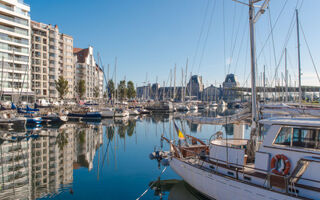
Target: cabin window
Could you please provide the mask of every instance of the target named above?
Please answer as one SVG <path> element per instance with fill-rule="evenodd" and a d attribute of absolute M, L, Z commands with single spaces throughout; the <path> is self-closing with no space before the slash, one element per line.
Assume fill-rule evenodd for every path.
<path fill-rule="evenodd" d="M 292 146 L 296 147 L 313 148 L 317 148 L 316 143 L 318 139 L 317 136 L 317 132 L 316 130 L 299 128 L 294 128 L 293 131 L 293 139 Z"/>
<path fill-rule="evenodd" d="M 292 128 L 288 127 L 282 127 L 274 143 L 274 144 L 290 146 L 291 144 L 291 138 Z"/>

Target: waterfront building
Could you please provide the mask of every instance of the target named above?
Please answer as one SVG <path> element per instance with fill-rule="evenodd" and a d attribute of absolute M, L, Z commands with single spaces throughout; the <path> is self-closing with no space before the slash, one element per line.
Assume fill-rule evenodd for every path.
<path fill-rule="evenodd" d="M 30 26 L 30 6 L 24 3 L 23 0 L 2 0 L 0 3 L 0 49 L 1 71 L 1 96 L 3 100 L 24 101 L 28 100 L 32 101 L 33 94 L 30 87 L 30 72 L 29 68 L 30 64 L 30 33 L 31 35 Z"/>
<path fill-rule="evenodd" d="M 201 99 L 204 101 L 218 101 L 220 97 L 221 92 L 221 88 L 218 88 L 212 85 L 204 89 L 201 95 Z"/>
<path fill-rule="evenodd" d="M 93 47 L 89 46 L 88 48 L 84 49 L 79 48 L 75 48 L 73 49 L 74 57 L 74 63 L 76 71 L 75 76 L 75 78 L 76 88 L 80 80 L 84 80 L 85 82 L 85 89 L 86 87 L 85 94 L 83 98 L 83 99 L 88 100 L 98 100 L 102 98 L 103 96 L 103 83 L 104 77 L 102 67 L 98 66 L 95 60 L 93 53 Z M 77 94 L 76 94 L 77 98 L 79 98 Z"/>
<path fill-rule="evenodd" d="M 31 22 L 32 36 L 32 65 L 31 69 L 32 75 L 32 89 L 35 93 L 37 99 L 58 99 L 58 93 L 55 87 L 55 81 L 58 80 L 59 76 L 63 76 L 68 82 L 69 89 L 68 94 L 63 98 L 70 99 L 74 98 L 75 76 L 75 69 L 73 63 L 73 37 L 59 32 L 59 29 L 57 25 L 53 26 L 33 21 Z"/>
<path fill-rule="evenodd" d="M 223 83 L 223 100 L 227 101 L 225 102 L 230 102 L 236 100 L 240 95 L 235 89 L 240 86 L 240 84 L 237 79 L 236 75 L 232 74 L 227 74 L 227 75 L 224 82 Z"/>
<path fill-rule="evenodd" d="M 150 99 L 151 90 L 151 86 L 149 83 L 147 86 L 143 86 L 139 87 L 136 88 L 137 98 L 145 100 Z"/>
<path fill-rule="evenodd" d="M 204 85 L 202 81 L 202 76 L 196 75 L 192 75 L 187 85 L 186 91 L 187 89 L 186 95 L 193 96 L 195 96 L 197 99 L 201 97 L 201 93 L 202 93 L 204 89 Z"/>

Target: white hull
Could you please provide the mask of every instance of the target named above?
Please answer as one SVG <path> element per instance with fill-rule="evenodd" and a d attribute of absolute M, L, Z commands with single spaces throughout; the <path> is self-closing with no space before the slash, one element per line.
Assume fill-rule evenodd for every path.
<path fill-rule="evenodd" d="M 114 116 L 114 111 L 110 110 L 111 111 L 102 111 L 100 112 L 102 117 L 107 118 L 113 118 Z"/>
<path fill-rule="evenodd" d="M 121 112 L 116 112 L 114 113 L 114 117 L 128 117 L 129 116 L 129 112 L 128 111 L 125 111 Z"/>
<path fill-rule="evenodd" d="M 133 115 L 133 116 L 141 114 L 140 113 L 140 112 L 136 110 L 129 110 L 129 115 Z"/>
<path fill-rule="evenodd" d="M 261 187 L 258 187 L 235 180 L 231 178 L 228 178 L 212 173 L 206 171 L 185 163 L 177 159 L 173 158 L 170 161 L 170 165 L 173 170 L 187 182 L 187 183 L 200 192 L 210 198 L 218 200 L 232 200 L 236 199 L 241 200 L 269 200 L 273 199 L 282 200 L 293 200 L 298 198 L 293 197 L 265 189 Z"/>

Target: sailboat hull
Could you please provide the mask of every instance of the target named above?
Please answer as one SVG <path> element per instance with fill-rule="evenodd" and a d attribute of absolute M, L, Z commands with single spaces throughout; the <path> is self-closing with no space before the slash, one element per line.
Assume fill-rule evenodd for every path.
<path fill-rule="evenodd" d="M 264 188 L 245 183 L 237 180 L 216 174 L 183 162 L 173 157 L 170 161 L 170 165 L 172 169 L 190 185 L 197 190 L 206 196 L 211 199 L 222 200 L 232 200 L 236 199 L 243 200 L 254 200 L 258 199 L 263 200 L 263 199 L 268 200 L 272 199 L 285 200 L 289 200 L 300 199 L 273 191 L 268 190 Z"/>

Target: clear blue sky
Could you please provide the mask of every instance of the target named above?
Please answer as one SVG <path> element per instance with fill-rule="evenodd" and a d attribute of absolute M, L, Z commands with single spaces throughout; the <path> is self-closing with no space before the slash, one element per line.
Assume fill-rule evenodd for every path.
<path fill-rule="evenodd" d="M 177 83 L 181 84 L 181 67 L 185 68 L 187 57 L 189 61 L 188 77 L 192 68 L 193 74 L 201 74 L 205 84 L 221 84 L 224 79 L 226 73 L 235 73 L 242 85 L 247 79 L 250 71 L 248 19 L 248 8 L 231 0 L 89 0 L 25 0 L 31 7 L 31 16 L 33 20 L 49 24 L 58 24 L 61 31 L 74 37 L 74 46 L 84 48 L 90 45 L 94 47 L 95 53 L 99 52 L 106 70 L 107 64 L 111 65 L 110 74 L 113 74 L 114 59 L 116 55 L 118 59 L 117 80 L 123 79 L 132 80 L 140 86 L 146 79 L 148 73 L 148 82 L 155 82 L 158 76 L 158 82 L 162 85 L 164 81 L 169 84 L 169 71 L 177 64 Z M 270 16 L 268 9 L 257 23 L 257 54 L 261 54 L 258 59 L 258 74 L 262 71 L 265 64 L 268 82 L 274 81 L 276 66 L 279 65 L 279 78 L 284 70 L 284 59 L 279 62 L 296 5 L 300 8 L 300 20 L 316 66 L 320 72 L 320 42 L 319 38 L 320 32 L 320 0 L 271 0 L 270 7 Z M 302 79 L 304 85 L 320 85 L 310 58 L 306 44 L 301 32 L 302 69 L 303 73 Z M 297 48 L 295 26 L 287 43 L 288 53 L 288 68 L 292 83 L 297 80 Z M 270 19 L 273 26 L 280 13 L 281 14 L 273 30 L 273 35 L 267 40 L 270 30 Z M 265 47 L 262 52 L 262 45 L 266 42 Z M 285 4 L 284 11 L 280 11 Z"/>

